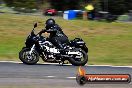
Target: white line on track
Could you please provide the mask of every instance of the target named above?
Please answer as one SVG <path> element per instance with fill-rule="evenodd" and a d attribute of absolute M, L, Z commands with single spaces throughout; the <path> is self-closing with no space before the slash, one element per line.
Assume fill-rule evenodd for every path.
<path fill-rule="evenodd" d="M 103 66 L 112 67 L 127 67 L 132 68 L 132 66 L 118 66 L 106 65 L 85 65 L 88 66 L 94 66 L 92 67 L 96 66 L 103 67 Z"/>
<path fill-rule="evenodd" d="M 106 65 L 85 65 L 87 66 L 91 66 L 92 67 L 97 66 L 101 67 L 105 66 L 112 67 L 125 67 L 132 68 L 132 66 L 118 66 Z M 23 62 L 15 61 L 0 61 L 1 62 L 14 63 L 21 63 Z M 40 64 L 52 64 L 50 65 L 54 64 L 52 65 L 58 65 L 58 63 L 37 63 Z M 70 66 L 72 64 L 63 64 L 66 65 Z"/>
<path fill-rule="evenodd" d="M 76 79 L 76 77 L 67 77 L 65 78 L 72 79 Z"/>
<path fill-rule="evenodd" d="M 76 79 L 76 77 L 64 77 L 62 78 L 69 79 Z M 44 76 L 47 78 L 57 78 L 57 76 Z"/>
<path fill-rule="evenodd" d="M 21 63 L 23 62 L 15 61 L 0 61 L 1 62 L 13 63 Z"/>
<path fill-rule="evenodd" d="M 55 78 L 57 76 L 47 76 L 45 77 L 51 78 Z"/>

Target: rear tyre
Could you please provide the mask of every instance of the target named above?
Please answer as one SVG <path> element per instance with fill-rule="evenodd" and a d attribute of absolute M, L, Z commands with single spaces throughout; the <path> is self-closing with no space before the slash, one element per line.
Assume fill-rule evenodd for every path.
<path fill-rule="evenodd" d="M 84 66 L 88 61 L 88 57 L 87 53 L 83 50 L 81 50 L 82 56 L 83 54 L 82 58 L 79 59 L 81 60 L 77 60 L 77 58 L 69 58 L 69 61 L 72 65 L 77 66 Z"/>
<path fill-rule="evenodd" d="M 35 50 L 34 49 L 31 55 L 29 53 L 30 49 L 28 48 L 23 48 L 19 53 L 19 59 L 25 64 L 32 65 L 36 64 L 39 60 L 39 55 L 37 51 Z"/>

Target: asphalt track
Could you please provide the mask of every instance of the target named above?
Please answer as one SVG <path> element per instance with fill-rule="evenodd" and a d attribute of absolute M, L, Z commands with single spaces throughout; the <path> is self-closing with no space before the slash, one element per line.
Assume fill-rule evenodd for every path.
<path fill-rule="evenodd" d="M 26 65 L 21 63 L 7 62 L 0 62 L 0 88 L 132 88 L 132 83 L 128 84 L 86 84 L 83 86 L 78 85 L 76 82 L 75 78 L 77 71 L 78 67 L 77 66 L 65 65 L 64 66 L 57 64 L 44 64 L 30 65 Z M 103 66 L 85 66 L 84 68 L 88 74 L 130 74 L 132 77 L 132 67 L 121 67 Z"/>

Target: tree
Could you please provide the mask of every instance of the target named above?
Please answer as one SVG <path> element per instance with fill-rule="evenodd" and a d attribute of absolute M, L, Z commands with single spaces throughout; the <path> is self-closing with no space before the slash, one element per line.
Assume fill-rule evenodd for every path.
<path fill-rule="evenodd" d="M 13 4 L 14 0 L 3 0 L 7 5 L 7 6 L 11 7 Z"/>
<path fill-rule="evenodd" d="M 108 0 L 108 11 L 114 14 L 121 15 L 119 14 L 123 14 L 128 11 L 127 10 L 125 3 L 125 0 Z"/>
<path fill-rule="evenodd" d="M 12 6 L 18 8 L 18 7 L 32 9 L 37 8 L 37 5 L 36 0 L 4 0 L 4 1 L 7 5 L 7 6 L 11 7 Z"/>
<path fill-rule="evenodd" d="M 107 11 L 113 14 L 118 15 L 123 14 L 127 12 L 128 12 L 127 6 L 125 1 L 127 0 L 101 0 L 101 4 L 104 11 Z M 106 10 L 106 8 L 107 8 L 107 9 Z"/>
<path fill-rule="evenodd" d="M 95 9 L 95 11 L 101 11 L 102 9 L 101 5 L 100 0 L 92 0 L 91 2 L 93 5 Z"/>
<path fill-rule="evenodd" d="M 80 8 L 80 4 L 79 3 L 83 0 L 50 0 L 50 1 L 52 8 L 54 8 L 58 10 L 62 10 L 75 9 L 79 9 Z"/>
<path fill-rule="evenodd" d="M 132 0 L 125 0 L 125 2 L 127 10 L 132 10 Z"/>

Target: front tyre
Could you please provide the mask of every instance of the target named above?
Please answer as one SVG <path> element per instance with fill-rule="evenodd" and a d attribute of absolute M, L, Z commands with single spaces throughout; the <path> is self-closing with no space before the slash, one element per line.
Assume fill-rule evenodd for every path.
<path fill-rule="evenodd" d="M 31 55 L 29 54 L 30 50 L 29 48 L 23 48 L 19 53 L 19 59 L 25 64 L 32 65 L 36 64 L 39 60 L 39 55 L 37 51 L 35 50 L 32 51 Z"/>
<path fill-rule="evenodd" d="M 84 66 L 88 61 L 88 57 L 87 53 L 83 50 L 79 51 L 82 53 L 82 58 L 75 58 L 77 57 L 73 58 L 69 58 L 69 61 L 72 65 L 77 66 Z"/>

